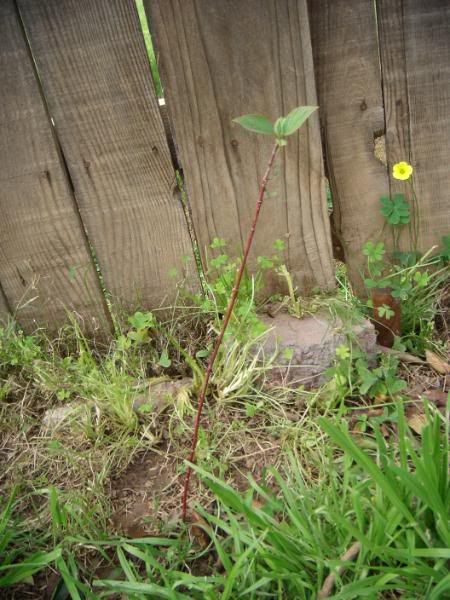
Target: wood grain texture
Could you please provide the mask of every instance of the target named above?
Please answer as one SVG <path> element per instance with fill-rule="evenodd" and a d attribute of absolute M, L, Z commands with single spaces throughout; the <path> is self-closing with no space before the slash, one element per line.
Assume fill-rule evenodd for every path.
<path fill-rule="evenodd" d="M 173 268 L 183 271 L 183 256 L 191 258 L 191 285 L 196 286 L 198 276 L 193 259 L 192 247 L 182 207 L 178 199 L 175 176 L 154 91 L 145 47 L 134 2 L 130 0 L 19 0 L 19 5 L 33 52 L 73 183 L 82 218 L 98 258 L 106 286 L 111 293 L 115 303 L 127 309 L 139 306 L 153 308 L 172 301 L 176 293 L 174 281 L 168 273 Z"/>
<path fill-rule="evenodd" d="M 326 159 L 334 203 L 336 230 L 343 247 L 351 278 L 357 289 L 362 290 L 361 270 L 363 263 L 362 246 L 367 240 L 379 238 L 383 224 L 380 212 L 379 197 L 388 191 L 388 177 L 386 167 L 374 156 L 374 137 L 384 133 L 384 119 L 374 3 L 370 0 L 314 0 L 309 2 L 312 42 L 320 111 L 326 150 Z"/>
<path fill-rule="evenodd" d="M 103 299 L 73 198 L 58 152 L 23 34 L 16 12 L 13 0 L 5 0 L 0 3 L 0 182 L 0 282 L 8 303 L 22 325 L 29 330 L 37 326 L 47 325 L 53 330 L 67 320 L 66 309 L 73 310 L 83 317 L 85 330 L 97 329 L 99 320 L 104 326 L 106 319 Z M 75 276 L 70 276 L 70 269 L 75 270 Z"/>
<path fill-rule="evenodd" d="M 384 97 L 386 116 L 386 148 L 389 167 L 404 159 L 414 166 L 413 183 L 419 203 L 419 249 L 425 251 L 435 244 L 439 244 L 442 236 L 450 234 L 450 27 L 450 2 L 443 0 L 378 0 L 377 4 Z M 390 178 L 391 193 L 404 193 L 411 199 L 409 184 Z"/>
<path fill-rule="evenodd" d="M 163 84 L 187 185 L 196 233 L 203 256 L 214 237 L 225 238 L 230 254 L 238 253 L 250 227 L 260 181 L 270 154 L 271 139 L 246 132 L 233 122 L 232 118 L 249 113 L 262 113 L 274 120 L 299 105 L 316 104 L 316 97 L 306 2 L 302 0 L 223 0 L 148 0 L 145 4 L 159 57 Z M 316 285 L 325 288 L 334 285 L 329 224 L 325 198 L 322 155 L 318 119 L 316 114 L 300 132 L 291 138 L 268 189 L 277 195 L 266 199 L 258 226 L 250 263 L 254 264 L 256 256 L 273 254 L 272 244 L 278 237 L 286 240 L 286 261 L 301 290 L 306 292 Z M 270 285 L 275 289 L 280 281 L 273 280 Z"/>

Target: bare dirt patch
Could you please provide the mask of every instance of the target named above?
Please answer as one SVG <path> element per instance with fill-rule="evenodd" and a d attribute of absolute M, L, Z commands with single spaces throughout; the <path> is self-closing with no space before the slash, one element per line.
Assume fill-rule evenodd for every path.
<path fill-rule="evenodd" d="M 116 531 L 120 534 L 135 538 L 159 533 L 161 523 L 173 517 L 174 505 L 177 501 L 180 493 L 180 484 L 178 470 L 178 460 L 169 454 L 166 449 L 158 451 L 150 451 L 141 455 L 132 463 L 128 467 L 122 475 L 111 482 L 112 496 L 114 508 L 112 523 Z"/>

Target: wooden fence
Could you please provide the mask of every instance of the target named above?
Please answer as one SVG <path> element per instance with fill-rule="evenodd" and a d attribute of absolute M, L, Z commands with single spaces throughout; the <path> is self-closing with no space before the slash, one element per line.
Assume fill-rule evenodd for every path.
<path fill-rule="evenodd" d="M 249 226 L 257 189 L 271 141 L 250 135 L 231 122 L 233 117 L 256 111 L 274 118 L 300 104 L 320 104 L 320 111 L 286 148 L 262 213 L 252 260 L 270 253 L 275 238 L 286 240 L 285 259 L 301 291 L 333 287 L 333 263 L 322 150 L 334 200 L 333 224 L 356 286 L 360 285 L 361 247 L 366 240 L 380 237 L 379 195 L 400 190 L 389 174 L 390 165 L 403 158 L 415 165 L 415 185 L 420 204 L 420 246 L 425 250 L 450 231 L 450 4 L 443 0 L 231 0 L 144 0 L 158 54 L 170 123 L 189 198 L 194 230 L 188 228 L 177 185 L 175 169 L 154 89 L 134 0 L 1 0 L 0 11 L 0 314 L 13 313 L 27 330 L 39 325 L 55 327 L 67 320 L 67 311 L 75 311 L 86 330 L 110 328 L 110 313 L 103 294 L 107 289 L 114 308 L 152 308 L 173 302 L 176 291 L 170 272 L 175 267 L 193 289 L 199 285 L 191 238 L 195 234 L 202 256 L 214 236 L 226 239 L 231 253 L 239 253 Z M 375 156 L 375 145 L 386 148 L 387 166 Z"/>

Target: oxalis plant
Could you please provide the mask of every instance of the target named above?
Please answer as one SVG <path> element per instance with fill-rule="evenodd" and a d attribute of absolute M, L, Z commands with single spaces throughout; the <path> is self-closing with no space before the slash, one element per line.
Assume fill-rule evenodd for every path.
<path fill-rule="evenodd" d="M 423 354 L 433 329 L 436 300 L 442 285 L 448 278 L 448 266 L 450 255 L 450 236 L 443 236 L 441 247 L 435 246 L 423 255 L 418 251 L 419 227 L 420 222 L 419 205 L 416 195 L 412 178 L 414 169 L 409 163 L 402 161 L 393 165 L 392 172 L 393 178 L 407 183 L 410 187 L 411 204 L 402 193 L 392 197 L 384 196 L 380 198 L 380 210 L 392 234 L 392 253 L 389 260 L 384 241 L 368 241 L 363 248 L 363 253 L 367 258 L 366 276 L 364 280 L 366 287 L 370 294 L 376 289 L 387 290 L 392 297 L 392 304 L 383 304 L 373 307 L 375 320 L 383 319 L 388 322 L 394 318 L 397 310 L 401 313 L 401 332 L 408 349 Z M 408 227 L 411 246 L 409 251 L 400 251 L 400 240 L 403 230 Z M 394 311 L 395 303 L 400 307 Z"/>
<path fill-rule="evenodd" d="M 186 522 L 190 479 L 192 474 L 191 464 L 195 462 L 200 422 L 204 403 L 214 364 L 220 349 L 223 339 L 231 318 L 236 301 L 255 233 L 258 219 L 263 202 L 269 178 L 279 149 L 287 144 L 287 137 L 295 133 L 307 120 L 318 107 L 314 106 L 302 106 L 294 109 L 285 117 L 280 117 L 273 124 L 265 116 L 254 114 L 245 115 L 232 120 L 246 129 L 256 133 L 273 137 L 274 142 L 264 175 L 260 184 L 252 225 L 247 237 L 241 262 L 236 272 L 236 276 L 220 331 L 209 358 L 203 384 L 199 395 L 197 413 L 195 418 L 191 449 L 188 459 L 189 463 L 186 472 L 182 500 L 182 518 Z"/>

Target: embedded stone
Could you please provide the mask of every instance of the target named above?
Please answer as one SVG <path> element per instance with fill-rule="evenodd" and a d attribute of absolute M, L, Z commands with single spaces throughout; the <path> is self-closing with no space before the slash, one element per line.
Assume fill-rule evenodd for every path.
<path fill-rule="evenodd" d="M 367 355 L 369 362 L 373 360 L 377 353 L 376 344 L 376 332 L 372 323 L 364 318 L 356 324 L 346 326 L 339 318 L 333 319 L 331 315 L 320 313 L 299 319 L 287 313 L 278 313 L 272 318 L 268 316 L 260 317 L 266 326 L 270 327 L 262 343 L 265 355 L 275 355 L 274 366 L 270 369 L 269 379 L 272 383 L 276 383 L 312 387 L 320 385 L 326 381 L 325 371 L 332 366 L 336 356 L 336 350 L 339 346 L 351 344 L 358 347 Z"/>

